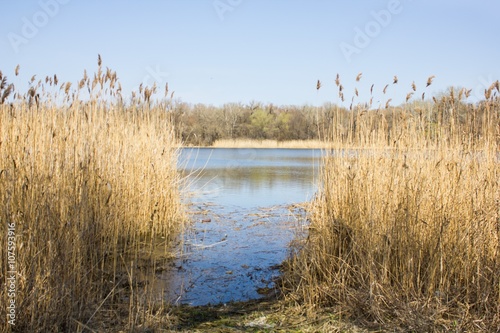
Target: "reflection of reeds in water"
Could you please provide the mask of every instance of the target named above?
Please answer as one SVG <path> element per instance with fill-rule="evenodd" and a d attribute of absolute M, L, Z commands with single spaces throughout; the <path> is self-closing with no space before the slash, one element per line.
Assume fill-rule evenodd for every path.
<path fill-rule="evenodd" d="M 287 298 L 312 307 L 319 305 L 337 306 L 342 315 L 392 330 L 396 328 L 419 332 L 439 330 L 476 331 L 492 332 L 500 329 L 500 171 L 499 157 L 500 133 L 500 100 L 497 80 L 485 93 L 485 100 L 474 104 L 466 102 L 471 90 L 450 91 L 449 95 L 436 98 L 434 103 L 412 103 L 386 109 L 354 109 L 350 114 L 338 113 L 328 137 L 338 150 L 365 147 L 356 156 L 346 157 L 339 154 L 325 158 L 320 190 L 310 213 L 311 224 L 307 242 L 300 252 L 289 262 L 285 286 L 291 291 Z M 432 75 L 426 82 L 432 84 Z M 417 89 L 413 82 L 412 91 Z"/>
<path fill-rule="evenodd" d="M 33 77 L 28 93 L 0 91 L 5 96 L 0 106 L 0 198 L 1 244 L 6 244 L 6 224 L 15 223 L 17 249 L 15 261 L 17 274 L 16 307 L 16 330 L 29 332 L 70 331 L 75 332 L 98 327 L 121 325 L 131 328 L 147 321 L 156 311 L 143 295 L 148 291 L 137 278 L 149 266 L 160 264 L 160 259 L 170 256 L 169 248 L 183 221 L 179 198 L 179 180 L 176 168 L 177 151 L 174 147 L 176 143 L 164 104 L 152 105 L 148 99 L 151 88 L 143 88 L 143 97 L 134 97 L 127 105 L 121 97 L 121 89 L 114 72 L 102 70 L 100 56 L 99 67 L 93 81 L 86 76 L 75 88 L 69 83 L 59 84 L 56 76 L 37 83 Z M 7 255 L 6 246 L 0 248 L 0 264 L 5 273 Z M 3 305 L 9 301 L 6 288 L 1 288 L 0 295 Z M 7 306 L 0 309 L 0 315 L 5 319 Z M 0 331 L 7 331 L 4 320 L 0 326 Z M 108 316 L 114 311 L 122 313 L 118 316 Z M 86 92 L 89 98 L 78 98 Z M 3 274 L 0 281 L 5 282 Z"/>

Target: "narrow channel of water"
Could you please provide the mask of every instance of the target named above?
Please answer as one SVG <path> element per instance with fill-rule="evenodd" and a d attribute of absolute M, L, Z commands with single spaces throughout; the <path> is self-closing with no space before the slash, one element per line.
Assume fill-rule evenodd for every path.
<path fill-rule="evenodd" d="M 168 285 L 167 291 L 164 295 L 168 302 L 195 305 L 215 304 L 256 299 L 273 288 L 275 279 L 279 274 L 279 265 L 287 256 L 289 244 L 296 234 L 297 229 L 305 224 L 303 212 L 293 204 L 309 201 L 315 193 L 321 150 L 299 149 L 197 149 L 182 149 L 179 167 L 187 176 L 192 224 L 184 236 L 184 249 L 171 270 L 164 272 L 157 278 L 157 283 Z"/>

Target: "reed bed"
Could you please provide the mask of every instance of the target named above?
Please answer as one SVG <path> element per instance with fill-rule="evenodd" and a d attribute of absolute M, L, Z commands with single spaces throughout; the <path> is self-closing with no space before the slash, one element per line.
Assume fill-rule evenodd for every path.
<path fill-rule="evenodd" d="M 301 304 L 310 310 L 320 307 L 332 307 L 338 316 L 379 330 L 411 332 L 455 331 L 499 332 L 500 327 L 500 102 L 497 80 L 485 93 L 485 100 L 477 103 L 467 103 L 465 92 L 458 98 L 457 90 L 431 103 L 409 103 L 397 108 L 388 106 L 370 110 L 366 106 L 352 107 L 347 128 L 340 119 L 334 119 L 333 131 L 328 135 L 334 148 L 323 161 L 320 190 L 310 209 L 310 228 L 308 237 L 287 263 L 284 284 L 287 301 Z"/>
<path fill-rule="evenodd" d="M 322 149 L 327 148 L 331 145 L 327 142 L 319 140 L 289 140 L 285 141 L 271 140 L 238 139 L 233 140 L 227 139 L 220 140 L 216 140 L 210 147 L 219 148 L 254 148 L 258 149 L 263 148 L 269 148 L 273 149 L 277 148 L 292 149 Z"/>
<path fill-rule="evenodd" d="M 37 82 L 33 76 L 28 93 L 16 92 L 3 75 L 0 110 L 0 264 L 3 273 L 14 270 L 16 279 L 15 302 L 15 325 L 0 321 L 0 332 L 79 332 L 105 329 L 116 325 L 132 331 L 148 325 L 148 320 L 162 312 L 152 300 L 148 286 L 139 276 L 153 272 L 167 258 L 171 256 L 171 246 L 184 222 L 179 191 L 180 179 L 176 169 L 177 149 L 165 102 L 151 103 L 150 98 L 155 88 L 141 87 L 128 104 L 121 98 L 121 88 L 114 72 L 102 69 L 100 56 L 97 71 L 92 81 L 87 75 L 77 84 L 59 83 L 56 75 Z M 14 266 L 9 266 L 7 251 L 8 226 L 14 226 L 16 248 Z M 1 288 L 0 299 L 3 305 L 11 301 L 7 288 Z M 7 306 L 2 306 L 0 312 L 1 318 L 9 318 Z M 8 274 L 0 274 L 0 283 L 5 287 Z"/>

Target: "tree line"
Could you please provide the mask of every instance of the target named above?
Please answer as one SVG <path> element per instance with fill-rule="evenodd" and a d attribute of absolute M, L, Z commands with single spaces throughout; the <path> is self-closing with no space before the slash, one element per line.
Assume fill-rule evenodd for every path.
<path fill-rule="evenodd" d="M 439 132 L 446 130 L 458 130 L 465 126 L 472 127 L 478 137 L 487 125 L 486 113 L 495 105 L 493 113 L 498 113 L 498 96 L 488 96 L 484 101 L 471 103 L 460 93 L 460 89 L 450 87 L 448 90 L 429 100 L 406 103 L 396 106 L 389 106 L 374 108 L 367 104 L 362 104 L 346 107 L 331 103 L 318 106 L 305 105 L 301 106 L 279 106 L 254 102 L 248 104 L 236 103 L 229 103 L 219 106 L 200 104 L 190 104 L 183 102 L 172 102 L 170 112 L 177 134 L 185 145 L 210 146 L 217 140 L 228 139 L 245 139 L 285 141 L 290 140 L 314 140 L 332 138 L 351 141 L 359 135 L 361 131 L 379 131 L 382 125 L 387 136 L 387 141 L 391 140 L 393 124 L 400 121 L 402 117 L 417 124 L 416 126 L 424 126 L 428 137 L 437 137 Z"/>

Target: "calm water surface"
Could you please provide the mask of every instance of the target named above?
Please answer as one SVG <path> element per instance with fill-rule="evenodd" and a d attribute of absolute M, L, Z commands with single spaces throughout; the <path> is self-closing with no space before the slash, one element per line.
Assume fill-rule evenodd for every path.
<path fill-rule="evenodd" d="M 158 281 L 169 286 L 164 296 L 169 302 L 196 305 L 214 304 L 260 298 L 263 288 L 273 288 L 273 279 L 279 275 L 278 265 L 286 258 L 289 244 L 305 221 L 303 211 L 290 208 L 292 204 L 309 201 L 315 193 L 321 150 L 301 149 L 228 149 L 195 148 L 182 150 L 178 168 L 186 175 L 193 224 L 184 236 L 184 247 L 172 270 L 161 274 Z"/>

